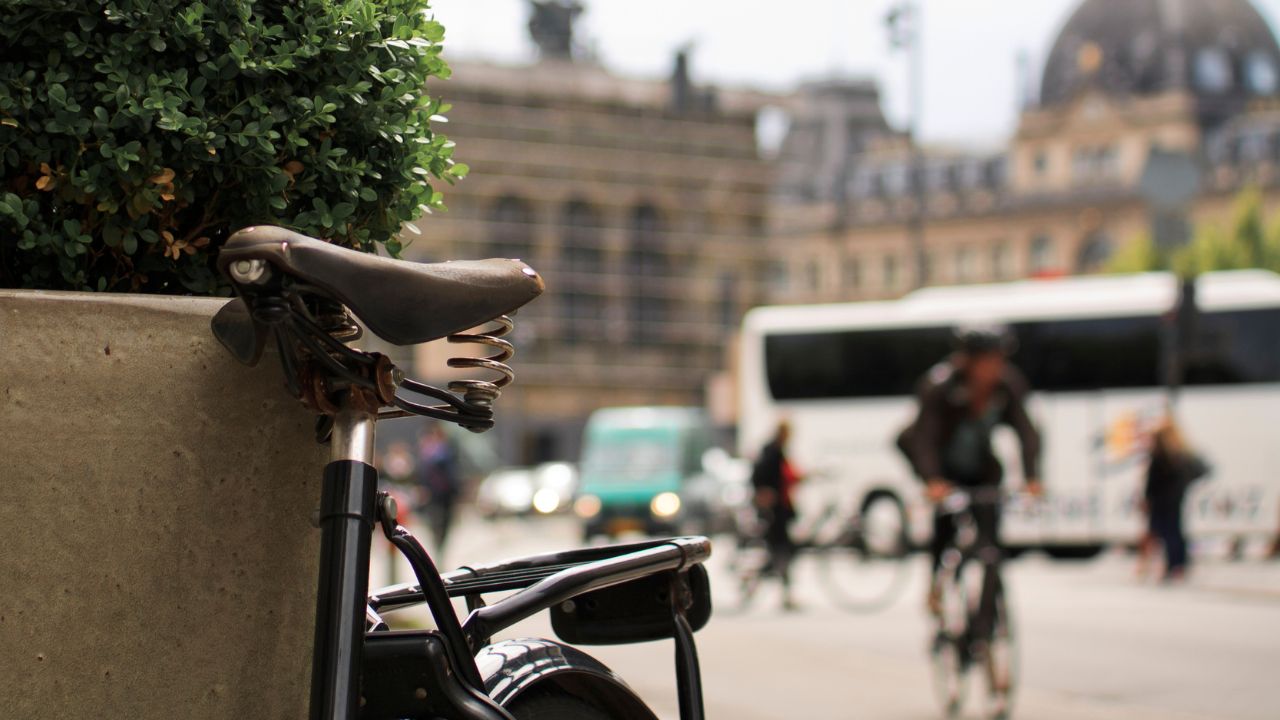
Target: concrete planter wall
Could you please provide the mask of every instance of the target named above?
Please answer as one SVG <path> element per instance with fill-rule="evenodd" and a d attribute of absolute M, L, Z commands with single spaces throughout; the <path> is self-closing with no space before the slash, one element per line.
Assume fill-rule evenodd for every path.
<path fill-rule="evenodd" d="M 318 534 L 309 522 L 326 453 L 312 438 L 313 417 L 285 394 L 273 355 L 251 370 L 236 363 L 211 335 L 208 322 L 223 300 L 0 290 L 0 715 L 6 718 L 293 719 L 306 717 Z"/>

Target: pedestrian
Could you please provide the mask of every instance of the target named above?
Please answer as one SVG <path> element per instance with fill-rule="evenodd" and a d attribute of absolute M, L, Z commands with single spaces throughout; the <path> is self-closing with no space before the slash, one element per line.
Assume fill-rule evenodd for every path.
<path fill-rule="evenodd" d="M 764 537 L 769 555 L 766 572 L 779 578 L 783 591 L 782 609 L 789 611 L 798 609 L 792 594 L 790 568 L 795 552 L 795 544 L 791 537 L 789 526 L 795 516 L 794 491 L 801 478 L 787 458 L 787 447 L 791 433 L 790 423 L 783 419 L 778 424 L 773 438 L 762 448 L 754 465 L 751 478 L 754 491 L 754 503 L 764 526 Z"/>
<path fill-rule="evenodd" d="M 420 439 L 416 467 L 417 482 L 423 497 L 424 520 L 432 536 L 436 554 L 443 555 L 448 536 L 453 524 L 455 508 L 461 491 L 461 481 L 457 449 L 440 422 L 429 423 Z"/>
<path fill-rule="evenodd" d="M 1278 523 L 1276 533 L 1273 538 L 1267 553 L 1267 559 L 1280 559 L 1280 523 Z"/>
<path fill-rule="evenodd" d="M 1183 521 L 1183 507 L 1186 494 L 1191 484 L 1208 473 L 1208 466 L 1188 446 L 1180 429 L 1171 416 L 1167 416 L 1154 433 L 1144 493 L 1144 506 L 1148 516 L 1149 534 L 1163 545 L 1166 559 L 1164 578 L 1165 582 L 1176 582 L 1185 578 L 1188 565 L 1188 550 Z"/>
<path fill-rule="evenodd" d="M 1002 325 L 974 325 L 957 328 L 953 334 L 953 353 L 926 373 L 917 386 L 919 408 L 915 421 L 899 435 L 898 443 L 917 475 L 924 480 L 926 498 L 937 505 L 947 498 L 954 488 L 999 487 L 1003 478 L 1003 469 L 992 448 L 991 434 L 998 425 L 1009 425 L 1019 437 L 1025 490 L 1034 496 L 1040 496 L 1039 467 L 1040 437 L 1026 410 L 1025 401 L 1029 388 L 1026 379 L 1006 360 L 1015 343 L 1010 331 Z M 956 532 L 954 515 L 935 510 L 931 551 L 934 580 L 929 587 L 926 606 L 934 616 L 940 613 L 940 588 L 936 582 L 943 552 L 951 543 Z M 983 543 L 999 544 L 1000 505 L 975 506 L 973 514 Z"/>

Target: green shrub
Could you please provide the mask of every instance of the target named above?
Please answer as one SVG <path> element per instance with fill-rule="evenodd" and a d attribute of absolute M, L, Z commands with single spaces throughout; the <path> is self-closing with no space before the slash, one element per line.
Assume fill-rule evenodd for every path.
<path fill-rule="evenodd" d="M 396 256 L 401 226 L 443 202 L 431 179 L 453 181 L 467 170 L 451 160 L 452 144 L 429 127 L 447 108 L 423 91 L 428 77 L 447 78 L 449 69 L 440 56 L 443 29 L 428 13 L 429 0 L 0 0 L 0 286 L 85 290 L 220 294 L 227 289 L 212 264 L 218 247 L 232 231 L 247 225 L 270 222 L 372 253 L 380 246 Z"/>

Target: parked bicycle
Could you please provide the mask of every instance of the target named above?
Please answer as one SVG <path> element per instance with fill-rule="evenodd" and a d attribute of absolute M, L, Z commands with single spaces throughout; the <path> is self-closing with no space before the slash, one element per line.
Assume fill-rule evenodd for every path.
<path fill-rule="evenodd" d="M 955 518 L 956 533 L 944 551 L 934 577 L 935 627 L 930 649 L 935 688 L 946 717 L 957 717 L 965 704 L 972 681 L 971 670 L 980 668 L 985 690 L 983 716 L 998 720 L 1006 720 L 1011 711 L 1017 668 L 1017 649 L 1001 572 L 1002 552 L 993 537 L 979 531 L 976 513 L 1003 503 L 1003 495 L 998 487 L 953 490 L 940 505 L 940 511 Z"/>
<path fill-rule="evenodd" d="M 821 511 L 807 521 L 802 520 L 793 532 L 796 560 L 813 557 L 823 589 L 831 603 L 848 612 L 864 613 L 878 611 L 890 605 L 899 597 L 909 578 L 905 529 L 895 524 L 859 512 L 833 499 L 824 504 Z M 778 572 L 764 537 L 766 523 L 757 507 L 739 508 L 733 554 L 728 563 L 734 582 L 734 593 L 726 612 L 744 612 L 752 605 L 764 581 L 777 577 Z M 805 479 L 810 486 L 833 480 L 827 473 L 815 472 Z"/>
<path fill-rule="evenodd" d="M 693 633 L 707 622 L 711 613 L 709 582 L 703 564 L 711 550 L 706 538 L 681 538 L 548 554 L 439 574 L 430 556 L 408 530 L 396 524 L 396 501 L 378 490 L 373 460 L 375 422 L 393 417 L 426 416 L 481 432 L 494 425 L 493 402 L 514 376 L 506 364 L 514 349 L 501 337 L 513 328 L 508 315 L 541 293 L 542 281 L 531 268 L 513 259 L 419 265 L 360 253 L 274 227 L 242 229 L 229 239 L 217 262 L 239 294 L 213 319 L 213 332 L 240 361 L 253 366 L 270 346 L 278 356 L 289 392 L 318 414 L 317 439 L 330 445 L 331 461 L 324 470 L 320 511 L 321 551 L 309 716 L 313 720 L 442 718 L 446 720 L 526 720 L 535 718 L 653 720 L 654 714 L 620 677 L 581 650 L 546 639 L 492 640 L 497 633 L 526 618 L 549 609 L 554 630 L 564 642 L 588 645 L 673 639 L 681 720 L 703 718 L 699 668 Z M 363 332 L 354 319 L 391 344 L 408 345 L 444 338 L 453 343 L 478 343 L 498 351 L 489 357 L 450 359 L 450 367 L 490 370 L 496 379 L 455 381 L 444 390 L 409 379 L 384 356 L 349 347 Z M 368 592 L 370 545 L 375 525 L 409 561 L 417 582 Z M 383 615 L 387 611 L 425 603 L 436 623 L 435 630 L 392 630 Z M 450 599 L 465 598 L 469 615 L 460 620 Z M 488 605 L 485 596 L 508 593 Z M 465 332 L 487 324 L 492 330 Z"/>

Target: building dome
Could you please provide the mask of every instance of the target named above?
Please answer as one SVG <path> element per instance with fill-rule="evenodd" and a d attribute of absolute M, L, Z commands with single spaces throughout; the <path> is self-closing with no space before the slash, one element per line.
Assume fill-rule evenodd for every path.
<path fill-rule="evenodd" d="M 1280 96 L 1280 47 L 1268 23 L 1248 0 L 1084 0 L 1056 39 L 1043 72 L 1040 97 L 1042 107 L 1066 103 L 1084 89 L 1095 89 L 1114 96 L 1147 95 L 1176 90 L 1190 90 L 1201 102 L 1203 119 L 1210 124 L 1237 112 L 1250 98 Z"/>

